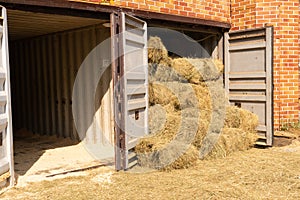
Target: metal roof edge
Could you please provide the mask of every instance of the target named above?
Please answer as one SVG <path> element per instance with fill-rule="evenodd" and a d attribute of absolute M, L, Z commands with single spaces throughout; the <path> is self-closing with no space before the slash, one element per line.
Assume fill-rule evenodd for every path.
<path fill-rule="evenodd" d="M 121 11 L 132 15 L 147 19 L 157 19 L 176 22 L 194 24 L 201 25 L 210 26 L 228 29 L 231 27 L 231 23 L 204 19 L 188 17 L 184 16 L 176 15 L 161 13 L 150 11 L 138 10 L 127 8 L 101 4 L 97 3 L 91 3 L 74 1 L 48 0 L 47 1 L 35 0 L 26 1 L 22 0 L 0 0 L 0 3 L 9 8 L 16 9 L 25 10 L 29 10 L 31 6 L 35 6 L 38 12 L 38 10 L 46 12 L 45 8 L 50 8 L 69 9 L 85 11 L 101 12 L 108 13 L 117 12 Z M 58 14 L 64 14 L 62 13 L 55 13 Z"/>

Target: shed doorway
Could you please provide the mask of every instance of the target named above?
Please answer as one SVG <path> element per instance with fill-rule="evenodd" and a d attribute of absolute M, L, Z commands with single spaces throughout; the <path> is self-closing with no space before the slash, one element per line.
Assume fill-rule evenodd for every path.
<path fill-rule="evenodd" d="M 111 18 L 116 17 L 113 13 L 111 17 L 107 14 L 93 17 L 44 13 L 33 11 L 26 11 L 9 9 L 8 12 L 11 76 L 12 106 L 15 150 L 15 162 L 16 173 L 23 175 L 30 174 L 35 179 L 35 175 L 50 176 L 65 170 L 71 170 L 75 168 L 86 167 L 85 163 L 99 165 L 113 162 L 112 158 L 118 158 L 115 154 L 109 155 L 107 160 L 96 160 L 86 152 L 84 154 L 85 147 L 81 145 L 73 120 L 72 111 L 72 91 L 76 75 L 81 64 L 90 51 L 100 43 L 111 36 L 111 30 L 116 30 L 115 34 L 118 34 L 120 30 L 113 26 L 117 24 L 125 30 L 129 27 L 135 26 L 137 21 L 147 33 L 147 23 L 134 17 L 128 16 L 117 23 Z M 96 102 L 96 119 L 106 135 L 93 134 L 89 139 L 101 144 L 104 150 L 106 145 L 114 144 L 114 112 L 116 106 L 113 96 L 113 78 L 117 69 L 126 69 L 124 63 L 130 64 L 130 54 L 123 57 L 119 55 L 111 55 L 111 48 L 99 55 L 101 60 L 98 64 L 102 66 L 114 59 L 110 56 L 117 56 L 119 64 L 108 69 L 97 87 Z M 190 24 L 184 25 L 179 29 L 175 23 L 170 28 L 162 24 L 153 23 L 148 25 L 182 31 L 203 45 L 208 53 L 206 56 L 223 59 L 223 52 L 222 31 L 218 27 L 208 29 L 204 26 L 199 30 L 192 29 Z M 81 120 L 86 121 L 85 108 L 90 105 L 82 104 Z M 129 154 L 126 153 L 122 169 L 126 169 L 128 164 L 126 160 L 130 161 Z M 167 46 L 179 38 L 169 38 L 165 42 Z M 137 115 L 135 110 L 122 117 L 131 117 Z M 148 37 L 161 34 L 154 31 L 148 34 Z M 122 49 L 120 42 L 115 45 L 115 49 Z M 92 127 L 92 133 L 99 133 L 96 127 Z M 42 157 L 44 161 L 40 165 L 36 164 Z M 203 52 L 197 52 L 196 56 L 204 56 Z M 29 173 L 32 167 L 36 171 L 32 174 Z M 195 52 L 191 51 L 186 56 L 194 55 Z M 56 160 L 52 166 L 49 160 Z M 84 80 L 92 80 L 87 75 Z M 147 119 L 147 113 L 144 113 L 145 117 L 140 119 Z M 72 169 L 63 167 L 72 165 Z M 82 96 L 86 95 L 84 87 Z M 118 17 L 126 15 L 118 13 Z M 26 160 L 25 154 L 31 158 Z M 131 76 L 135 79 L 141 76 Z M 129 26 L 120 25 L 121 22 Z M 143 41 L 147 39 L 144 34 Z M 137 95 L 128 92 L 132 96 Z M 51 156 L 43 158 L 43 157 L 51 154 Z M 142 108 L 144 111 L 148 106 Z M 123 106 L 127 103 L 131 102 L 124 102 Z M 71 151 L 71 155 L 66 154 Z M 146 80 L 143 75 L 142 79 Z M 147 97 L 146 93 L 143 98 Z"/>
<path fill-rule="evenodd" d="M 60 173 L 107 163 L 113 160 L 99 160 L 91 155 L 80 141 L 76 128 L 73 122 L 72 107 L 72 94 L 74 82 L 79 69 L 84 60 L 93 49 L 103 41 L 110 37 L 110 27 L 105 26 L 109 21 L 109 15 L 97 16 L 92 17 L 43 13 L 34 11 L 26 11 L 9 9 L 7 13 L 8 19 L 8 27 L 11 81 L 12 108 L 14 144 L 14 157 L 15 171 L 20 182 L 37 180 Z M 94 135 L 89 138 L 95 143 L 113 142 L 112 117 L 112 77 L 110 67 L 98 84 L 96 98 L 96 118 L 101 120 L 99 124 L 105 129 L 106 136 Z M 100 55 L 102 64 L 110 61 L 110 49 Z M 80 118 L 86 119 L 85 107 L 83 105 Z M 88 89 L 90 83 L 86 83 L 82 97 Z M 86 77 L 86 82 L 93 78 L 92 74 L 90 77 Z"/>

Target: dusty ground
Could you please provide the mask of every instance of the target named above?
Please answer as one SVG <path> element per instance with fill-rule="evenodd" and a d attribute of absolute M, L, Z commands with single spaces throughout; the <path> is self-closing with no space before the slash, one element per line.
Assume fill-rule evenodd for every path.
<path fill-rule="evenodd" d="M 52 176 L 55 174 L 62 173 L 68 171 L 89 167 L 101 164 L 100 162 L 96 160 L 85 150 L 84 145 L 66 138 L 62 138 L 58 139 L 54 136 L 44 136 L 34 135 L 30 132 L 22 131 L 22 134 L 14 138 L 14 149 L 15 171 L 17 178 L 17 186 L 24 186 L 28 183 L 42 180 L 59 178 L 69 176 L 69 174 L 63 174 L 59 176 Z M 85 171 L 80 173 L 76 173 L 76 175 L 85 175 Z"/>
<path fill-rule="evenodd" d="M 71 200 L 80 199 L 300 199 L 300 141 L 294 140 L 292 144 L 288 146 L 263 149 L 255 148 L 248 151 L 235 153 L 228 157 L 223 159 L 199 161 L 197 166 L 190 169 L 167 172 L 136 173 L 126 172 L 115 172 L 109 168 L 103 167 L 87 171 L 82 175 L 69 177 L 47 181 L 29 183 L 26 187 L 18 186 L 6 192 L 0 196 L 1 199 L 73 199 Z"/>

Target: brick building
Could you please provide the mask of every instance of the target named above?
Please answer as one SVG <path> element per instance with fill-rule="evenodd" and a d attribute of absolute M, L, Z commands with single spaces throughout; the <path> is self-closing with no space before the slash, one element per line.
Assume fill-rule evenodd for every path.
<path fill-rule="evenodd" d="M 37 134 L 78 139 L 79 135 L 72 111 L 74 103 L 72 93 L 79 70 L 87 55 L 99 44 L 112 36 L 119 37 L 106 48 L 92 58 L 93 63 L 97 65 L 95 72 L 115 58 L 119 58 L 118 62 L 114 61 L 105 72 L 107 76 L 99 81 L 93 103 L 85 102 L 85 96 L 93 95 L 90 90 L 96 72 L 82 77 L 86 81 L 81 93 L 77 94 L 81 106 L 77 107 L 81 124 L 87 125 L 83 138 L 92 141 L 96 150 L 106 156 L 113 155 L 117 164 L 123 162 L 121 169 L 127 169 L 130 140 L 124 142 L 127 135 L 123 132 L 123 137 L 114 137 L 121 132 L 118 122 L 133 119 L 137 121 L 132 126 L 134 131 L 137 123 L 143 127 L 146 135 L 148 122 L 145 114 L 148 108 L 147 83 L 147 54 L 140 54 L 127 59 L 145 67 L 139 71 L 138 76 L 132 76 L 134 87 L 143 86 L 138 95 L 132 92 L 135 98 L 129 110 L 123 110 L 130 101 L 115 98 L 126 97 L 117 86 L 117 96 L 114 92 L 115 80 L 122 77 L 121 69 L 125 69 L 126 63 L 121 55 L 126 47 L 140 51 L 146 49 L 147 35 L 152 32 L 147 28 L 151 26 L 174 29 L 189 36 L 203 46 L 209 57 L 223 59 L 225 64 L 225 87 L 229 88 L 228 79 L 234 79 L 233 90 L 235 95 L 243 98 L 232 100 L 235 104 L 260 114 L 261 124 L 257 129 L 264 137 L 265 145 L 272 145 L 273 129 L 278 130 L 281 126 L 299 121 L 299 97 L 300 13 L 299 0 L 126 0 L 8 0 L 0 0 L 1 9 L 2 57 L 1 62 L 8 58 L 8 42 L 9 44 L 10 68 L 5 61 L 1 67 L 1 83 L 11 83 L 12 109 L 12 119 L 10 109 L 10 87 L 1 88 L 1 134 L 6 134 L 0 146 L 4 150 L 1 154 L 0 173 L 13 178 L 12 125 L 15 130 L 23 128 Z M 138 29 L 137 33 L 131 33 L 130 41 L 125 48 L 121 43 L 126 41 L 117 33 L 133 27 Z M 180 39 L 167 36 L 164 42 L 168 49 L 168 43 L 173 44 Z M 187 45 L 185 49 L 191 49 L 187 41 L 176 45 L 180 49 L 182 45 Z M 108 143 L 121 146 L 118 150 L 107 146 Z M 228 71 L 229 68 L 239 69 L 247 65 L 242 71 Z M 192 52 L 204 57 L 201 52 Z M 99 126 L 94 126 L 93 121 L 97 121 Z M 234 56 L 227 56 L 233 51 Z M 243 93 L 252 94 L 245 97 Z M 253 67 L 253 63 L 261 68 Z M 13 186 L 13 179 L 9 182 Z M 91 105 L 96 102 L 95 108 Z M 122 157 L 120 152 L 125 153 Z M 130 148 L 134 148 L 134 143 Z"/>

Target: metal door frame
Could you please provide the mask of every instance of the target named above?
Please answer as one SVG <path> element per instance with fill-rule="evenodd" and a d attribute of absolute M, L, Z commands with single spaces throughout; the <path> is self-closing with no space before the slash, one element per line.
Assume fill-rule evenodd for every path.
<path fill-rule="evenodd" d="M 116 13 L 111 13 L 111 38 L 112 72 L 114 87 L 114 112 L 115 150 L 115 170 L 126 170 L 131 167 L 129 164 L 129 160 L 132 160 L 135 155 L 129 155 L 128 151 L 132 148 L 129 145 L 129 137 L 125 130 L 127 130 L 127 122 L 128 102 L 127 95 L 126 82 L 127 78 L 123 78 L 125 75 L 125 53 L 126 55 L 125 48 L 126 47 L 125 40 L 126 34 L 125 25 L 125 21 L 126 17 L 136 20 L 146 25 L 146 22 L 132 16 L 126 14 L 122 12 Z M 144 134 L 148 134 L 148 91 L 146 88 L 145 97 L 146 100 L 145 105 L 145 125 Z M 146 68 L 145 80 L 145 84 L 147 88 L 148 82 L 148 74 Z M 145 45 L 147 40 L 147 28 L 146 28 L 144 37 Z M 145 53 L 144 57 L 148 58 L 147 57 L 147 52 Z"/>
<path fill-rule="evenodd" d="M 246 50 L 260 48 L 265 48 L 265 74 L 261 73 L 261 78 L 265 78 L 266 84 L 266 90 L 265 88 L 266 96 L 265 100 L 266 104 L 266 130 L 260 126 L 256 127 L 258 131 L 266 131 L 265 140 L 266 140 L 265 144 L 258 141 L 258 143 L 263 145 L 272 146 L 273 142 L 273 83 L 273 27 L 265 27 L 263 28 L 259 28 L 239 31 L 227 32 L 224 35 L 225 62 L 225 88 L 228 95 L 230 90 L 229 86 L 230 74 L 230 51 L 242 50 Z M 230 42 L 230 34 L 245 34 L 239 38 L 239 40 L 246 39 L 249 37 L 262 37 L 262 35 L 257 35 L 251 36 L 251 33 L 257 31 L 264 31 L 265 42 L 263 43 L 247 44 L 243 46 L 231 46 L 229 40 Z M 248 74 L 248 77 L 257 76 L 257 74 Z M 230 95 L 229 98 L 230 101 Z M 261 139 L 263 138 L 258 138 Z"/>

